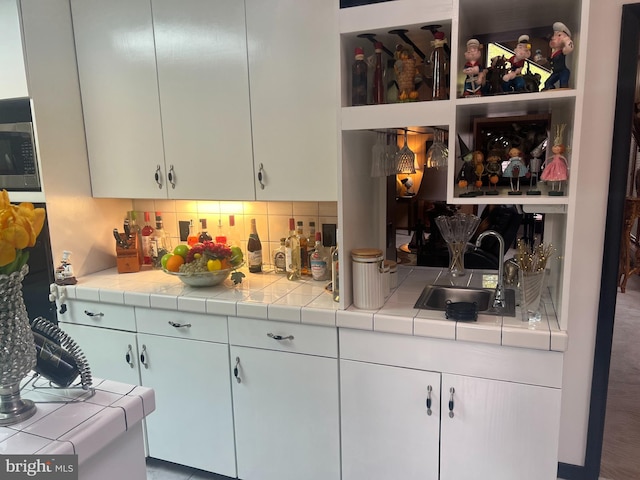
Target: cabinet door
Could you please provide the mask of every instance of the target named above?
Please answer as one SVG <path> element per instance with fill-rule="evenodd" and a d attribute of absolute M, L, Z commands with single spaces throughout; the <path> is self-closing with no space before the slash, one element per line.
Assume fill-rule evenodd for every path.
<path fill-rule="evenodd" d="M 222 344 L 144 334 L 138 334 L 140 351 L 146 361 L 140 365 L 142 384 L 154 389 L 156 397 L 156 411 L 146 419 L 149 456 L 232 477 L 236 477 L 228 345 Z"/>
<path fill-rule="evenodd" d="M 150 0 L 71 0 L 72 14 L 93 195 L 97 197 L 138 198 L 166 198 L 164 159 Z M 160 189 L 154 177 L 158 168 L 163 185 Z"/>
<path fill-rule="evenodd" d="M 264 166 L 264 189 L 256 182 L 256 200 L 337 201 L 337 141 L 338 39 L 337 2 L 322 0 L 247 0 L 247 30 L 252 123 L 255 167 Z"/>
<path fill-rule="evenodd" d="M 169 171 L 174 166 L 175 188 L 168 186 L 169 198 L 190 199 L 255 200 L 250 114 L 244 2 L 235 0 L 186 0 L 179 2 L 172 0 L 152 0 L 158 75 L 166 166 Z"/>
<path fill-rule="evenodd" d="M 0 65 L 2 65 L 2 69 L 0 69 L 0 99 L 27 97 L 28 93 L 23 52 L 19 13 L 17 0 L 0 0 L 0 44 L 3 46 L 0 50 Z"/>
<path fill-rule="evenodd" d="M 341 392 L 342 480 L 387 480 L 393 478 L 407 480 L 438 480 L 440 409 L 440 374 L 416 370 L 342 360 L 340 364 Z M 428 414 L 427 403 L 430 396 L 432 414 Z"/>
<path fill-rule="evenodd" d="M 441 480 L 473 480 L 484 478 L 495 480 L 532 480 L 555 479 L 557 474 L 558 445 L 561 391 L 556 389 L 499 381 L 442 374 Z M 448 413 L 451 387 L 455 389 L 453 396 L 453 418 Z"/>
<path fill-rule="evenodd" d="M 60 322 L 59 326 L 62 330 L 69 334 L 82 350 L 86 357 L 93 377 L 112 380 L 133 385 L 140 385 L 140 379 L 138 365 L 138 353 L 135 333 Z"/>
<path fill-rule="evenodd" d="M 238 477 L 244 480 L 336 480 L 340 478 L 339 428 L 337 359 L 259 349 L 231 346 L 231 360 L 234 364 L 239 358 L 238 373 L 241 383 L 232 379 L 238 472 Z"/>

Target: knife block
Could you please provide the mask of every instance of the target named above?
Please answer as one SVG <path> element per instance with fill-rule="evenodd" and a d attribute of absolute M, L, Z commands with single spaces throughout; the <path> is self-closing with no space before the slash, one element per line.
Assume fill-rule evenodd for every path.
<path fill-rule="evenodd" d="M 128 240 L 129 248 L 122 248 L 116 244 L 117 268 L 118 273 L 132 273 L 140 271 L 141 267 L 141 251 L 137 236 L 134 235 L 131 239 Z M 124 234 L 120 234 L 120 236 L 124 242 L 127 242 L 127 238 Z"/>

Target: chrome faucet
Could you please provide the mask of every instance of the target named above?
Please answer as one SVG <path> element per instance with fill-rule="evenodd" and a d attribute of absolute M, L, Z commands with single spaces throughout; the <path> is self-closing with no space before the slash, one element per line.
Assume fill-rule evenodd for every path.
<path fill-rule="evenodd" d="M 499 243 L 498 275 L 498 279 L 493 302 L 493 308 L 504 308 L 506 305 L 504 289 L 504 265 L 505 243 L 503 237 L 497 232 L 493 230 L 486 230 L 477 237 L 476 244 L 476 248 L 480 247 L 483 239 L 488 236 L 492 236 L 496 237 Z"/>

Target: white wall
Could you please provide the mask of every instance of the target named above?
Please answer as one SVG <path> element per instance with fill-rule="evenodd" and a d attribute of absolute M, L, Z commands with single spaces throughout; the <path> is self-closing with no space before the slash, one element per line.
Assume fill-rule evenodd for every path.
<path fill-rule="evenodd" d="M 559 461 L 583 466 L 587 434 L 587 426 L 601 274 L 613 127 L 622 5 L 630 2 L 621 0 L 591 0 L 587 36 L 583 28 L 580 39 L 587 41 L 587 60 L 584 87 L 584 98 L 579 150 L 585 158 L 580 159 L 580 170 L 577 181 L 578 188 L 575 205 L 575 224 L 570 223 L 567 227 L 573 239 L 568 245 L 572 252 L 570 271 L 571 278 L 569 296 L 569 348 L 565 354 Z"/>
<path fill-rule="evenodd" d="M 46 198 L 54 261 L 59 262 L 63 250 L 71 250 L 73 254 L 71 258 L 75 273 L 79 276 L 115 266 L 115 247 L 111 232 L 114 227 L 121 228 L 126 211 L 131 209 L 131 201 L 95 199 L 91 197 L 90 181 L 69 4 L 68 0 L 21 0 L 29 93 L 33 101 L 44 190 Z"/>

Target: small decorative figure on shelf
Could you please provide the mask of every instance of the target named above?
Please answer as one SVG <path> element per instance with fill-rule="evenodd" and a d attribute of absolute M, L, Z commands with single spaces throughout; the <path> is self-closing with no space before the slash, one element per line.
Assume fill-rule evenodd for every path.
<path fill-rule="evenodd" d="M 398 95 L 398 101 L 402 102 L 417 101 L 419 95 L 416 89 L 416 76 L 418 75 L 417 62 L 414 51 L 409 47 L 398 44 L 395 54 L 396 60 L 394 64 L 394 69 L 399 90 Z"/>
<path fill-rule="evenodd" d="M 536 49 L 535 53 L 533 57 L 533 61 L 538 64 L 543 66 L 547 64 L 548 63 L 546 58 L 542 55 L 542 53 L 541 49 Z"/>
<path fill-rule="evenodd" d="M 510 182 L 511 190 L 508 195 L 521 195 L 520 186 L 520 178 L 527 176 L 528 170 L 522 158 L 522 151 L 516 147 L 512 147 L 509 151 L 509 162 L 504 172 L 504 175 L 510 177 Z M 516 185 L 514 188 L 514 181 Z"/>
<path fill-rule="evenodd" d="M 553 25 L 553 35 L 548 43 L 551 48 L 551 56 L 548 60 L 552 73 L 545 82 L 543 91 L 556 88 L 554 84 L 558 83 L 560 88 L 568 88 L 570 75 L 570 71 L 567 67 L 566 62 L 566 56 L 570 54 L 574 48 L 570 30 L 561 22 L 555 22 Z"/>
<path fill-rule="evenodd" d="M 551 151 L 553 155 L 544 162 L 543 166 L 544 168 L 540 178 L 543 181 L 551 183 L 551 190 L 547 191 L 549 196 L 561 196 L 565 194 L 562 188 L 563 183 L 567 181 L 568 177 L 568 164 L 567 160 L 563 155 L 565 151 L 565 147 L 563 143 L 563 137 L 566 124 L 561 124 L 556 126 L 556 133 Z"/>
<path fill-rule="evenodd" d="M 531 55 L 531 48 L 528 35 L 521 35 L 514 50 L 514 55 L 508 60 L 511 66 L 507 73 L 502 76 L 502 88 L 504 92 L 521 92 L 525 90 L 525 81 L 523 77 L 523 69 L 527 61 Z"/>
<path fill-rule="evenodd" d="M 464 84 L 463 96 L 478 96 L 482 95 L 482 90 L 485 83 L 486 75 L 486 70 L 482 68 L 481 57 L 481 51 L 483 47 L 477 39 L 471 39 L 467 41 L 465 54 L 464 55 L 466 62 L 463 69 L 463 72 L 466 76 Z"/>
<path fill-rule="evenodd" d="M 475 190 L 477 195 L 483 195 L 484 192 L 481 189 L 483 182 L 483 178 L 486 174 L 484 162 L 484 155 L 482 151 L 477 150 L 472 152 L 472 157 L 474 165 L 474 172 L 476 177 L 475 186 Z"/>
<path fill-rule="evenodd" d="M 458 139 L 460 151 L 460 157 L 463 163 L 461 169 L 456 177 L 456 181 L 459 188 L 466 191 L 460 194 L 460 197 L 470 197 L 476 195 L 475 190 L 469 190 L 469 186 L 474 186 L 477 179 L 475 171 L 475 164 L 473 158 L 473 154 L 462 139 L 460 135 L 458 135 Z"/>
<path fill-rule="evenodd" d="M 537 187 L 537 183 L 539 178 L 539 174 L 541 167 L 541 158 L 540 158 L 546 149 L 547 143 L 546 137 L 538 146 L 534 148 L 531 152 L 532 157 L 529 162 L 530 182 L 530 187 L 528 191 L 527 190 L 527 195 L 541 195 L 541 191 Z M 534 176 L 536 181 L 534 186 Z"/>
<path fill-rule="evenodd" d="M 501 166 L 502 159 L 499 153 L 495 152 L 489 152 L 487 159 L 487 163 L 485 169 L 487 173 L 490 185 L 490 189 L 484 193 L 487 195 L 498 195 L 497 185 L 502 175 L 502 164 Z"/>
<path fill-rule="evenodd" d="M 58 285 L 74 285 L 78 282 L 74 274 L 73 268 L 70 261 L 71 252 L 66 249 L 63 253 L 60 265 L 56 267 L 55 274 L 55 283 Z"/>
<path fill-rule="evenodd" d="M 485 80 L 485 84 L 483 90 L 483 94 L 490 95 L 498 94 L 503 92 L 502 85 L 502 78 L 507 72 L 506 64 L 507 62 L 503 55 L 499 55 L 491 58 L 490 66 L 487 70 Z"/>

